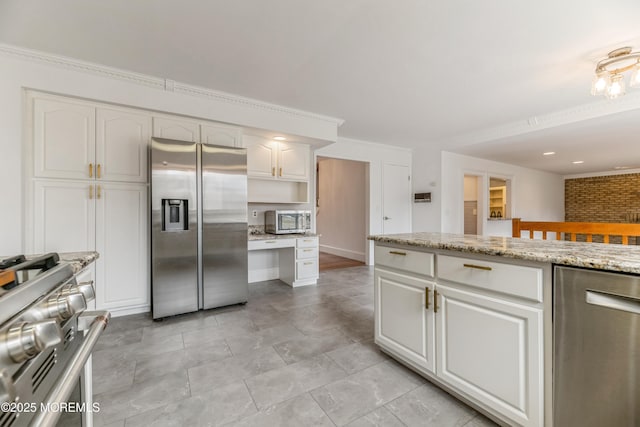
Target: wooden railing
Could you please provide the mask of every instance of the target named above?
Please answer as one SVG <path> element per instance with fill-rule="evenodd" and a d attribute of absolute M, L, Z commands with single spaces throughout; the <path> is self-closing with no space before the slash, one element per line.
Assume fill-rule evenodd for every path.
<path fill-rule="evenodd" d="M 546 240 L 548 233 L 555 233 L 555 237 L 558 241 L 567 237 L 572 241 L 576 241 L 578 235 L 584 235 L 586 242 L 592 242 L 594 235 L 599 236 L 603 236 L 603 243 L 610 243 L 610 236 L 621 236 L 621 243 L 627 245 L 631 236 L 640 236 L 640 224 L 622 223 L 603 223 L 581 222 L 551 222 L 523 221 L 519 218 L 512 218 L 512 236 L 520 238 L 523 231 L 528 231 L 529 238 L 534 239 L 534 232 L 542 232 L 542 240 Z"/>

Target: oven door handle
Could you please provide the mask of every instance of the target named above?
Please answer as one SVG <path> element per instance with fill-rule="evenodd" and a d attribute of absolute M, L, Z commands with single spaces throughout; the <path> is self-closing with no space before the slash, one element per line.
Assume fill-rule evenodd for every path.
<path fill-rule="evenodd" d="M 95 345 L 109 322 L 111 315 L 108 311 L 93 311 L 82 313 L 78 318 L 78 328 L 80 332 L 88 329 L 84 341 L 77 352 L 73 355 L 68 365 L 62 373 L 59 379 L 43 403 L 44 405 L 51 404 L 59 404 L 67 400 L 76 385 L 84 366 L 92 352 Z M 55 426 L 61 413 L 58 411 L 39 412 L 31 424 L 41 427 L 50 427 Z"/>

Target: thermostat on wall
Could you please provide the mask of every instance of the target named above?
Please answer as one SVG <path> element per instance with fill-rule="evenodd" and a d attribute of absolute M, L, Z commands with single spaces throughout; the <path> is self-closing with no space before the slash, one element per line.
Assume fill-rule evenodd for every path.
<path fill-rule="evenodd" d="M 414 193 L 414 203 L 422 203 L 431 202 L 431 192 L 426 192 L 428 193 Z"/>

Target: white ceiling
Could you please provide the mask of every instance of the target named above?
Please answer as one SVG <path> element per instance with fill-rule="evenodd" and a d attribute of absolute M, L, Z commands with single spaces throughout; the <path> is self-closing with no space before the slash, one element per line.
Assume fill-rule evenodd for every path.
<path fill-rule="evenodd" d="M 338 134 L 342 136 L 409 147 L 426 145 L 562 173 L 576 173 L 574 166 L 560 163 L 582 157 L 588 167 L 600 170 L 618 165 L 640 166 L 640 151 L 636 147 L 640 102 L 626 106 L 624 111 L 588 94 L 595 62 L 613 48 L 630 45 L 640 49 L 640 0 L 485 0 L 481 1 L 453 0 L 437 2 L 421 0 L 267 0 L 107 0 L 1 0 L 0 5 L 0 42 L 35 49 L 223 91 L 303 110 L 346 119 Z M 567 123 L 591 117 L 589 121 L 537 130 L 516 125 L 562 111 Z M 553 159 L 539 159 L 539 147 L 550 145 L 559 154 Z"/>

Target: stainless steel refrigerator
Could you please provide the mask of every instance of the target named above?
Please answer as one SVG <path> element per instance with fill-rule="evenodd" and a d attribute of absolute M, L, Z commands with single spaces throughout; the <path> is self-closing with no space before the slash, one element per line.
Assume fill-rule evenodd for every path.
<path fill-rule="evenodd" d="M 152 311 L 154 319 L 211 308 L 246 302 L 248 291 L 247 254 L 247 200 L 246 149 L 226 147 L 197 143 L 157 138 L 151 140 L 150 164 L 151 258 Z"/>

